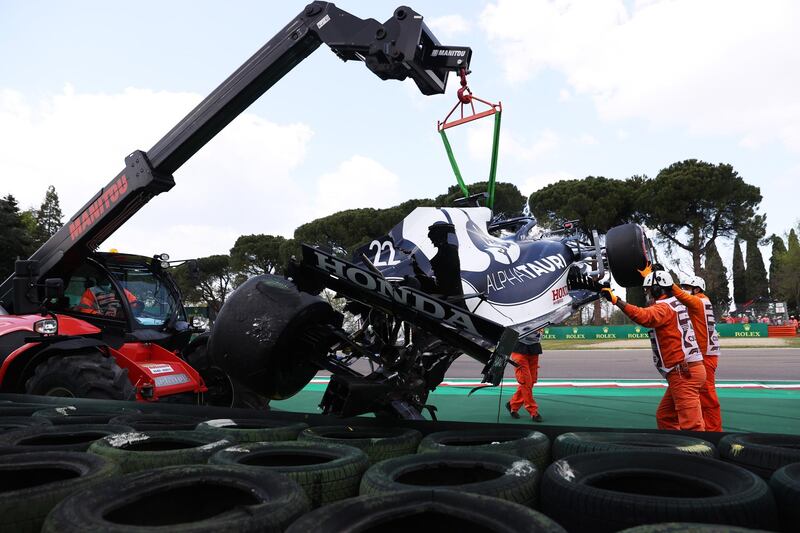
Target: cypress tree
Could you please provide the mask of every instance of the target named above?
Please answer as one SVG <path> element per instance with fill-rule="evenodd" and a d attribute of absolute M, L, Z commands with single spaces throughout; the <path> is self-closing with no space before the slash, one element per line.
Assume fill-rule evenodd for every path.
<path fill-rule="evenodd" d="M 729 309 L 731 302 L 727 270 L 722 261 L 715 244 L 712 243 L 706 250 L 705 259 L 705 265 L 701 275 L 702 275 L 706 283 L 706 294 L 712 302 L 717 317 L 724 315 Z"/>
<path fill-rule="evenodd" d="M 770 257 L 769 276 L 769 286 L 770 294 L 773 299 L 780 299 L 779 279 L 781 262 L 785 257 L 787 253 L 787 249 L 782 238 L 774 234 L 770 238 L 772 245 L 772 252 Z"/>
<path fill-rule="evenodd" d="M 741 251 L 738 237 L 734 239 L 733 262 L 732 268 L 733 270 L 733 297 L 734 303 L 738 305 L 747 301 L 747 297 L 744 259 Z"/>
<path fill-rule="evenodd" d="M 746 264 L 745 279 L 746 301 L 754 300 L 761 297 L 765 298 L 769 298 L 769 288 L 766 269 L 764 263 L 763 258 L 756 239 L 748 239 L 746 242 Z"/>

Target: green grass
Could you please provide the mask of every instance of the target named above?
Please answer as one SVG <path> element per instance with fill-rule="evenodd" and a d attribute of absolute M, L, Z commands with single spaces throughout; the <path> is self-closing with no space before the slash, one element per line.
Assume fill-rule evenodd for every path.
<path fill-rule="evenodd" d="M 614 340 L 594 339 L 589 339 L 585 340 L 545 340 L 541 342 L 543 350 L 591 350 L 599 347 L 602 348 L 602 345 L 611 342 L 615 342 Z"/>

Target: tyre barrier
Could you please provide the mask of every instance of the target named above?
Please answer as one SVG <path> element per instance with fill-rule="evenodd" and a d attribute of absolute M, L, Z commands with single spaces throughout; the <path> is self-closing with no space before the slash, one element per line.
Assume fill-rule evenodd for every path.
<path fill-rule="evenodd" d="M 290 442 L 268 443 L 244 443 L 218 451 L 209 460 L 209 464 L 228 465 L 233 464 L 282 473 L 297 482 L 304 490 L 313 509 L 329 503 L 358 495 L 360 481 L 364 473 L 370 465 L 367 455 L 360 449 L 349 446 L 316 442 Z"/>
<path fill-rule="evenodd" d="M 0 403 L 0 417 L 13 416 L 30 416 L 36 412 L 44 409 L 53 408 L 52 404 L 21 403 L 13 402 Z"/>
<path fill-rule="evenodd" d="M 634 527 L 620 531 L 619 533 L 765 533 L 761 530 L 756 530 L 725 525 L 690 523 L 670 522 L 672 523 L 651 524 Z"/>
<path fill-rule="evenodd" d="M 486 429 L 455 431 L 445 431 L 432 433 L 423 438 L 418 447 L 418 453 L 446 451 L 460 452 L 482 451 L 503 453 L 516 456 L 530 461 L 536 465 L 539 471 L 543 471 L 549 464 L 550 450 L 550 443 L 548 437 L 541 432 L 525 429 Z"/>
<path fill-rule="evenodd" d="M 489 496 L 444 490 L 416 490 L 353 498 L 325 506 L 303 516 L 287 529 L 285 533 L 305 533 L 311 531 L 319 533 L 338 533 L 344 531 L 476 531 L 498 533 L 566 533 L 564 529 L 543 514 L 519 504 Z"/>
<path fill-rule="evenodd" d="M 54 425 L 81 424 L 99 424 L 114 423 L 110 420 L 123 414 L 128 414 L 141 413 L 138 409 L 128 407 L 115 409 L 111 408 L 81 407 L 69 406 L 58 407 L 39 410 L 33 413 L 31 417 L 40 417 L 48 419 Z"/>
<path fill-rule="evenodd" d="M 731 525 L 772 530 L 778 525 L 776 506 L 766 482 L 743 468 L 711 458 L 679 453 L 631 450 L 624 452 L 599 452 L 575 455 L 554 462 L 544 473 L 541 488 L 541 510 L 571 532 L 611 532 L 639 525 L 675 521 Z"/>
<path fill-rule="evenodd" d="M 358 426 L 318 426 L 305 429 L 296 437 L 300 441 L 312 441 L 346 445 L 357 447 L 366 453 L 372 464 L 388 459 L 415 453 L 422 438 L 422 434 L 418 431 L 412 429 Z"/>
<path fill-rule="evenodd" d="M 727 435 L 719 440 L 718 449 L 722 458 L 745 468 L 768 480 L 777 469 L 792 463 L 800 462 L 800 435 L 770 434 L 737 434 Z"/>
<path fill-rule="evenodd" d="M 164 431 L 142 432 L 131 431 L 126 433 L 110 435 L 95 442 L 89 447 L 88 451 L 105 457 L 117 463 L 123 473 L 137 472 L 149 469 L 170 466 L 206 463 L 212 454 L 235 443 L 227 439 L 220 439 L 215 436 L 194 431 Z"/>
<path fill-rule="evenodd" d="M 47 426 L 37 426 L 10 431 L 0 434 L 0 454 L 51 451 L 86 451 L 93 442 L 114 434 L 130 432 L 134 430 L 128 426 L 105 424 L 77 424 L 77 425 Z"/>
<path fill-rule="evenodd" d="M 89 531 L 100 531 L 114 533 L 149 530 L 158 531 L 225 532 L 280 532 L 310 508 L 307 499 L 301 488 L 293 481 L 279 474 L 235 466 L 190 465 L 161 468 L 122 476 L 115 480 L 97 485 L 75 494 L 59 503 L 48 516 L 42 529 L 42 533 L 75 533 Z"/>
<path fill-rule="evenodd" d="M 530 507 L 536 505 L 539 476 L 539 470 L 530 461 L 507 454 L 475 451 L 471 452 L 445 452 L 411 455 L 382 461 L 369 468 L 362 478 L 360 489 L 360 495 L 377 495 L 423 488 L 452 490 L 500 498 Z"/>
<path fill-rule="evenodd" d="M 576 454 L 606 451 L 641 450 L 671 451 L 710 457 L 718 457 L 717 450 L 713 444 L 702 439 L 680 435 L 657 433 L 641 433 L 601 432 L 573 432 L 560 434 L 553 442 L 553 459 L 555 460 Z"/>
<path fill-rule="evenodd" d="M 783 531 L 787 532 L 796 531 L 800 523 L 800 462 L 785 466 L 775 471 L 771 477 L 769 483 L 776 501 Z"/>
<path fill-rule="evenodd" d="M 204 420 L 204 418 L 192 416 L 152 413 L 139 413 L 135 414 L 128 414 L 117 416 L 111 419 L 109 423 L 116 423 L 126 425 L 131 427 L 138 431 L 189 431 L 194 430 L 196 426 Z"/>
<path fill-rule="evenodd" d="M 239 418 L 235 419 L 220 419 L 208 420 L 197 425 L 196 430 L 218 435 L 222 438 L 229 438 L 241 443 L 250 442 L 262 442 L 293 441 L 297 440 L 299 433 L 308 428 L 308 424 L 300 422 L 290 422 L 260 418 Z"/>
<path fill-rule="evenodd" d="M 29 416 L 0 416 L 0 434 L 7 431 L 12 430 L 31 427 L 52 426 L 51 421 L 45 418 L 39 417 L 34 418 Z"/>
<path fill-rule="evenodd" d="M 104 458 L 80 452 L 49 451 L 0 456 L 0 531 L 23 533 L 38 533 L 46 516 L 56 504 L 71 494 L 91 485 L 116 476 L 119 472 L 117 466 Z"/>

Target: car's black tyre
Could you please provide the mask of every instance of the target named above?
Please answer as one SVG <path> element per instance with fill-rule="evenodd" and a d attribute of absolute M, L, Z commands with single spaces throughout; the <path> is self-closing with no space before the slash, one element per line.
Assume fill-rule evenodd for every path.
<path fill-rule="evenodd" d="M 204 420 L 204 418 L 195 416 L 151 413 L 140 413 L 136 414 L 126 414 L 114 417 L 110 421 L 111 423 L 127 425 L 133 428 L 137 431 L 162 431 L 166 430 L 175 431 L 189 431 L 194 430 L 196 426 Z"/>
<path fill-rule="evenodd" d="M 773 492 L 777 504 L 782 526 L 784 532 L 796 531 L 800 524 L 800 462 L 782 467 L 775 471 L 769 480 L 769 484 Z"/>
<path fill-rule="evenodd" d="M 525 506 L 495 497 L 445 490 L 421 490 L 416 490 L 353 498 L 325 506 L 303 516 L 287 529 L 287 533 L 338 533 L 344 531 L 360 531 L 407 532 L 442 531 L 516 533 L 565 533 L 564 529 L 546 516 Z"/>
<path fill-rule="evenodd" d="M 313 508 L 343 499 L 358 495 L 360 479 L 370 465 L 369 460 L 364 452 L 354 447 L 316 442 L 273 442 L 271 443 L 243 443 L 217 452 L 209 458 L 209 463 L 224 465 L 236 464 L 279 472 L 286 475 L 297 482 L 305 491 Z"/>
<path fill-rule="evenodd" d="M 768 434 L 752 433 L 754 434 L 735 434 L 727 435 L 719 440 L 718 447 L 721 457 L 726 460 L 748 469 L 765 479 L 769 479 L 773 472 L 786 465 L 800 461 L 800 435 Z"/>
<path fill-rule="evenodd" d="M 224 439 L 211 435 L 194 431 L 162 431 L 140 432 L 133 431 L 123 434 L 112 435 L 94 442 L 87 451 L 109 458 L 118 464 L 123 473 L 130 473 L 159 467 L 206 463 L 211 455 L 217 451 L 235 444 L 229 439 Z"/>
<path fill-rule="evenodd" d="M 93 484 L 110 478 L 118 474 L 118 467 L 104 458 L 80 452 L 34 452 L 0 457 L 0 531 L 24 533 L 40 531 L 45 517 L 56 504 L 69 495 Z"/>
<path fill-rule="evenodd" d="M 630 223 L 614 227 L 607 232 L 605 241 L 607 258 L 611 272 L 616 282 L 620 285 L 627 288 L 641 286 L 643 279 L 639 271 L 644 269 L 649 261 L 649 243 L 640 225 Z"/>
<path fill-rule="evenodd" d="M 62 501 L 48 516 L 42 530 L 45 533 L 74 533 L 90 531 L 121 533 L 156 531 L 189 533 L 210 532 L 245 533 L 280 532 L 310 508 L 305 494 L 295 482 L 279 474 L 235 466 L 192 465 L 162 468 L 123 476 L 115 480 L 94 486 Z"/>
<path fill-rule="evenodd" d="M 415 453 L 422 438 L 422 434 L 417 430 L 402 428 L 356 426 L 316 426 L 304 430 L 296 437 L 300 441 L 311 441 L 342 444 L 357 447 L 365 452 L 373 464 L 383 460 Z"/>
<path fill-rule="evenodd" d="M 70 406 L 59 407 L 44 409 L 33 413 L 32 417 L 37 418 L 46 418 L 54 425 L 85 424 L 102 424 L 111 422 L 112 419 L 126 413 L 129 414 L 139 413 L 139 410 L 131 407 L 92 407 Z M 121 423 L 123 426 L 128 424 Z"/>
<path fill-rule="evenodd" d="M 550 443 L 548 437 L 541 432 L 520 428 L 498 429 L 485 429 L 435 432 L 424 437 L 417 448 L 420 453 L 439 451 L 451 451 L 455 452 L 466 451 L 483 451 L 505 453 L 526 459 L 534 463 L 541 472 L 549 465 L 550 449 Z"/>
<path fill-rule="evenodd" d="M 573 432 L 560 434 L 553 442 L 553 455 L 554 461 L 575 454 L 606 451 L 645 450 L 658 451 L 672 451 L 710 457 L 718 456 L 715 446 L 711 443 L 702 439 L 687 436 L 659 433 L 642 433 L 598 432 Z"/>
<path fill-rule="evenodd" d="M 204 403 L 211 406 L 234 407 L 262 410 L 269 410 L 270 400 L 247 387 L 240 381 L 234 378 L 213 362 L 209 354 L 208 343 L 211 333 L 206 333 L 192 341 L 185 351 L 184 358 L 200 374 L 209 390 L 203 395 Z"/>
<path fill-rule="evenodd" d="M 135 400 L 135 390 L 128 377 L 128 371 L 118 366 L 113 358 L 95 350 L 76 355 L 53 356 L 37 365 L 32 376 L 25 382 L 26 393 L 35 395 L 122 400 Z"/>
<path fill-rule="evenodd" d="M 539 470 L 529 461 L 508 454 L 485 452 L 439 452 L 413 455 L 386 460 L 372 466 L 363 476 L 360 488 L 361 495 L 375 495 L 423 488 L 452 490 L 501 498 L 532 507 L 536 504 L 539 476 Z"/>
<path fill-rule="evenodd" d="M 51 451 L 86 451 L 91 444 L 97 440 L 113 434 L 130 432 L 134 430 L 128 426 L 105 424 L 85 424 L 81 425 L 41 426 L 13 430 L 0 434 L 0 454 Z"/>
<path fill-rule="evenodd" d="M 25 428 L 33 427 L 52 426 L 51 421 L 45 418 L 40 417 L 20 416 L 0 416 L 0 433 L 4 433 L 8 431 Z"/>
<path fill-rule="evenodd" d="M 766 533 L 762 530 L 757 530 L 726 525 L 677 522 L 669 522 L 671 523 L 650 524 L 631 528 L 620 531 L 619 533 Z"/>
<path fill-rule="evenodd" d="M 230 438 L 240 443 L 253 442 L 295 441 L 301 431 L 308 428 L 308 424 L 300 422 L 292 422 L 263 418 L 239 418 L 237 419 L 220 419 L 208 420 L 197 425 L 197 431 L 207 432 L 211 434 L 218 435 L 222 438 Z"/>
<path fill-rule="evenodd" d="M 327 356 L 328 348 L 334 341 L 325 324 L 341 325 L 343 316 L 335 312 L 327 302 L 317 296 L 302 292 L 288 279 L 274 275 L 261 275 L 250 278 L 227 297 L 216 318 L 208 344 L 212 363 L 254 391 L 270 399 L 283 399 L 293 396 L 307 385 L 320 368 L 317 362 Z"/>
<path fill-rule="evenodd" d="M 719 524 L 768 529 L 777 527 L 777 513 L 772 496 L 765 482 L 747 470 L 712 458 L 677 453 L 627 450 L 623 452 L 600 452 L 574 455 L 554 462 L 544 473 L 541 488 L 541 510 L 571 532 L 610 532 L 639 525 L 674 521 Z"/>

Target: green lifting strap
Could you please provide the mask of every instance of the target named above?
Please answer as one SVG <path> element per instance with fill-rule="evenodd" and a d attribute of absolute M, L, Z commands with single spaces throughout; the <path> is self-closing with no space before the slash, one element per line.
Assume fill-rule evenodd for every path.
<path fill-rule="evenodd" d="M 495 191 L 495 186 L 499 145 L 501 118 L 502 110 L 497 110 L 494 114 L 495 118 L 493 136 L 493 140 L 488 185 L 488 194 L 487 207 L 493 210 Z M 439 130 L 444 144 L 448 159 L 464 197 L 470 196 L 469 191 L 464 181 L 450 143 L 446 134 L 446 127 Z"/>

